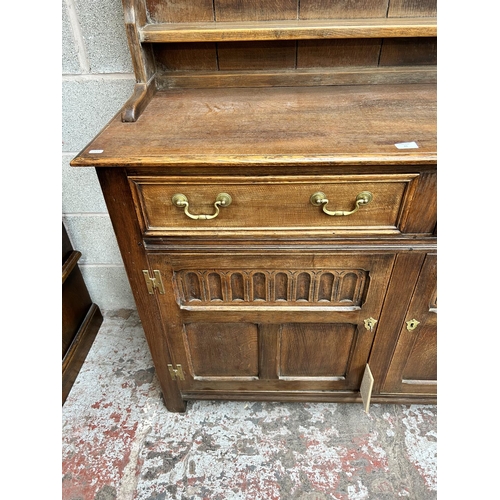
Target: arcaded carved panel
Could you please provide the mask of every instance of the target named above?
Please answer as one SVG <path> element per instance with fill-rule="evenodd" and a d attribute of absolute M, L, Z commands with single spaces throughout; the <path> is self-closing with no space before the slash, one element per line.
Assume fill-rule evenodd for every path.
<path fill-rule="evenodd" d="M 305 304 L 327 304 L 335 306 L 361 306 L 368 287 L 368 272 L 362 269 L 284 270 L 239 270 L 180 270 L 175 272 L 178 298 L 181 305 L 194 304 L 235 304 L 248 303 Z"/>

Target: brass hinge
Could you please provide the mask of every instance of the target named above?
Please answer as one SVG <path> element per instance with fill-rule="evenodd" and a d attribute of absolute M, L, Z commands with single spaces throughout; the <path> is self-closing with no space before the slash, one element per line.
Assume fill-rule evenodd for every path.
<path fill-rule="evenodd" d="M 146 283 L 149 294 L 153 294 L 156 287 L 160 294 L 165 294 L 165 292 L 160 273 L 157 269 L 153 271 L 155 277 L 150 277 L 149 270 L 142 270 Z"/>
<path fill-rule="evenodd" d="M 182 365 L 178 364 L 177 364 L 175 369 L 174 369 L 172 364 L 168 364 L 168 369 L 173 380 L 179 379 L 180 380 L 185 380 L 184 374 L 182 369 Z"/>

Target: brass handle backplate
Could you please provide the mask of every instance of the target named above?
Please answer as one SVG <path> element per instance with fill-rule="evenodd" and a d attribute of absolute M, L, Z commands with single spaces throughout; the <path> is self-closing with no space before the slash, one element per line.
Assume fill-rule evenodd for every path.
<path fill-rule="evenodd" d="M 420 323 L 420 322 L 415 319 L 413 319 L 411 320 L 406 322 L 407 327 L 406 327 L 409 332 L 413 331 Z"/>
<path fill-rule="evenodd" d="M 372 192 L 364 191 L 357 195 L 355 202 L 355 208 L 350 211 L 329 211 L 326 207 L 329 201 L 326 196 L 323 192 L 317 192 L 313 194 L 310 198 L 310 203 L 315 206 L 319 206 L 323 205 L 323 212 L 330 216 L 347 216 L 352 214 L 356 212 L 361 206 L 369 204 L 373 198 Z"/>
<path fill-rule="evenodd" d="M 364 324 L 365 328 L 371 332 L 373 332 L 374 329 L 376 324 L 378 321 L 371 317 L 364 320 Z"/>
<path fill-rule="evenodd" d="M 172 198 L 172 203 L 176 206 L 184 209 L 185 214 L 192 219 L 199 220 L 208 220 L 216 218 L 219 215 L 220 207 L 226 207 L 230 205 L 232 201 L 232 199 L 230 195 L 226 193 L 219 193 L 216 198 L 214 205 L 215 209 L 216 210 L 214 214 L 205 215 L 205 214 L 196 215 L 189 212 L 189 203 L 187 197 L 183 194 L 175 194 Z"/>

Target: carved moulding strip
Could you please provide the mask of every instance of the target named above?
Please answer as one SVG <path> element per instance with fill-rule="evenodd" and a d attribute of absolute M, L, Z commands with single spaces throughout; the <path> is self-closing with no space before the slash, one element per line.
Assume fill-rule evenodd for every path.
<path fill-rule="evenodd" d="M 368 272 L 362 269 L 342 269 L 262 270 L 258 269 L 248 270 L 188 270 L 175 271 L 178 301 L 181 306 L 192 305 L 236 306 L 253 304 L 282 306 L 291 305 L 325 305 L 347 307 L 360 307 L 368 285 Z"/>

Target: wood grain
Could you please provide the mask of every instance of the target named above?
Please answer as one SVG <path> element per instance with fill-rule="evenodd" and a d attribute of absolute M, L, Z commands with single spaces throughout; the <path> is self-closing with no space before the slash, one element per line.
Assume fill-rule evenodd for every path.
<path fill-rule="evenodd" d="M 204 22 L 214 20 L 214 15 L 213 0 L 145 0 L 149 15 L 152 21 L 158 23 L 172 23 L 195 22 Z"/>
<path fill-rule="evenodd" d="M 263 21 L 276 20 L 297 19 L 297 14 L 298 4 L 297 0 L 214 0 L 216 20 L 221 22 L 242 21 Z"/>
<path fill-rule="evenodd" d="M 181 177 L 131 177 L 131 184 L 138 208 L 137 215 L 142 221 L 147 235 L 183 234 L 196 232 L 205 236 L 223 227 L 227 235 L 233 232 L 250 231 L 254 234 L 269 232 L 277 234 L 283 230 L 299 230 L 307 234 L 322 230 L 339 235 L 358 231 L 367 234 L 398 232 L 399 218 L 404 209 L 404 196 L 418 176 L 405 174 L 347 175 L 322 176 L 294 178 L 286 176 L 261 178 L 257 177 L 190 177 L 188 181 Z M 187 217 L 183 210 L 173 205 L 171 198 L 177 193 L 182 193 L 188 198 L 190 211 L 195 214 L 213 214 L 216 195 L 220 192 L 230 193 L 232 200 L 231 206 L 221 209 L 219 216 L 211 220 L 194 220 Z M 356 197 L 362 190 L 373 193 L 373 201 L 348 217 L 327 216 L 320 207 L 310 204 L 310 195 L 319 191 L 325 193 L 329 201 L 327 208 L 331 210 L 353 210 Z M 435 225 L 435 210 L 421 211 L 419 224 L 430 232 Z"/>
<path fill-rule="evenodd" d="M 434 252 L 426 255 L 419 278 L 412 297 L 389 367 L 385 381 L 382 387 L 382 392 L 437 394 L 437 309 L 433 307 L 436 301 L 437 271 L 437 257 Z M 413 331 L 407 331 L 406 322 L 414 319 L 420 322 Z"/>
<path fill-rule="evenodd" d="M 437 84 L 437 72 L 435 66 L 381 67 L 359 67 L 319 68 L 301 68 L 294 70 L 253 70 L 215 71 L 207 72 L 199 71 L 193 72 L 185 71 L 167 72 L 157 76 L 156 82 L 159 90 L 186 88 L 220 88 L 243 87 L 282 87 L 348 85 L 377 85 L 400 84 Z M 317 64 L 321 64 L 320 59 Z"/>
<path fill-rule="evenodd" d="M 163 23 L 146 25 L 140 31 L 140 38 L 142 42 L 155 43 L 170 42 L 193 42 L 263 40 L 294 39 L 327 38 L 371 38 L 394 37 L 422 37 L 437 36 L 436 18 L 417 18 L 366 19 L 354 20 L 350 19 L 285 21 L 254 22 L 196 23 L 169 24 Z"/>
<path fill-rule="evenodd" d="M 317 40 L 298 41 L 297 53 L 297 68 L 346 67 L 356 66 L 369 67 L 377 67 L 378 63 L 381 46 L 381 39 L 366 39 Z"/>
<path fill-rule="evenodd" d="M 380 66 L 397 66 L 432 65 L 437 65 L 437 39 L 433 37 L 416 39 L 410 38 L 388 39 L 384 40 L 380 57 Z"/>
<path fill-rule="evenodd" d="M 103 321 L 102 313 L 97 305 L 93 303 L 77 261 L 82 255 L 81 251 L 74 250 L 63 223 L 62 228 L 62 404 L 64 404 L 85 360 L 100 327 Z"/>
<path fill-rule="evenodd" d="M 424 233 L 431 234 L 434 230 L 437 223 L 437 175 L 433 173 L 423 173 L 415 183 L 409 189 L 407 201 L 405 209 L 402 213 L 401 228 L 403 232 L 412 233 Z"/>
<path fill-rule="evenodd" d="M 385 18 L 388 6 L 389 0 L 337 0 L 333 1 L 329 0 L 300 0 L 300 19 L 343 19 L 366 18 Z"/>
<path fill-rule="evenodd" d="M 91 303 L 88 310 L 81 323 L 79 328 L 63 356 L 62 363 L 62 404 L 64 404 L 92 346 L 103 320 L 102 314 L 99 308 L 96 304 Z"/>
<path fill-rule="evenodd" d="M 182 89 L 156 93 L 149 105 L 135 124 L 125 124 L 117 117 L 70 163 L 75 166 L 134 165 L 204 165 L 289 163 L 302 164 L 347 162 L 351 164 L 397 162 L 436 163 L 436 89 L 434 85 L 361 85 L 353 87 L 331 86 L 306 87 L 210 89 Z M 410 137 L 419 144 L 419 149 L 399 151 L 394 145 Z M 99 154 L 92 154 L 90 150 L 104 150 Z"/>
<path fill-rule="evenodd" d="M 178 71 L 197 70 L 195 71 L 218 70 L 216 43 L 171 43 L 169 44 L 161 44 L 153 46 L 153 49 L 159 75 L 165 72 L 172 71 L 176 72 Z"/>
<path fill-rule="evenodd" d="M 187 341 L 189 345 L 189 351 L 193 369 L 193 375 L 200 377 L 257 377 L 259 372 L 258 362 L 259 358 L 258 345 L 258 330 L 256 325 L 243 323 L 193 323 L 185 325 Z"/>
<path fill-rule="evenodd" d="M 137 82 L 146 84 L 154 77 L 155 71 L 155 64 L 151 47 L 143 45 L 140 40 L 141 35 L 140 31 L 147 21 L 147 15 L 142 0 L 122 0 L 126 33 L 134 70 Z"/>
<path fill-rule="evenodd" d="M 123 122 L 135 122 L 147 106 L 156 91 L 156 84 L 153 78 L 147 83 L 135 83 L 133 94 L 125 104 L 122 109 L 121 118 Z"/>
<path fill-rule="evenodd" d="M 296 60 L 296 41 L 280 41 L 276 42 L 260 41 L 254 42 L 232 42 L 218 43 L 218 57 L 219 69 L 223 71 L 241 70 L 294 69 Z"/>
<path fill-rule="evenodd" d="M 391 279 L 386 292 L 385 306 L 379 318 L 378 333 L 374 342 L 368 363 L 372 371 L 375 380 L 373 390 L 375 394 L 381 391 L 386 375 L 403 323 L 405 314 L 413 293 L 415 284 L 418 278 L 426 253 L 415 251 L 401 251 L 397 256 L 392 272 Z"/>
<path fill-rule="evenodd" d="M 280 359 L 280 375 L 287 378 L 314 377 L 323 377 L 335 379 L 344 379 L 348 369 L 351 352 L 353 348 L 356 331 L 356 325 L 342 324 L 316 324 L 312 323 L 304 324 L 297 323 L 283 325 L 280 337 L 280 346 L 281 350 Z"/>
<path fill-rule="evenodd" d="M 277 380 L 279 377 L 279 368 L 280 364 L 279 353 L 279 338 L 281 326 L 278 324 L 259 324 L 259 379 L 264 380 Z"/>
<path fill-rule="evenodd" d="M 435 17 L 437 14 L 437 0 L 390 0 L 390 3 L 388 13 L 388 17 Z"/>
<path fill-rule="evenodd" d="M 185 411 L 185 403 L 182 398 L 178 385 L 171 377 L 167 367 L 168 364 L 175 364 L 172 359 L 169 346 L 163 332 L 163 327 L 159 311 L 154 305 L 155 297 L 149 294 L 144 281 L 143 269 L 149 270 L 149 264 L 142 246 L 140 228 L 136 219 L 129 216 L 134 211 L 133 202 L 126 177 L 121 169 L 112 169 L 106 168 L 97 170 L 98 177 L 112 223 L 139 314 L 158 377 L 166 406 L 171 411 Z M 132 127 L 136 124 L 126 124 Z"/>

